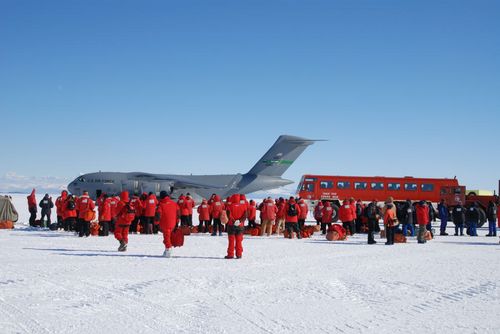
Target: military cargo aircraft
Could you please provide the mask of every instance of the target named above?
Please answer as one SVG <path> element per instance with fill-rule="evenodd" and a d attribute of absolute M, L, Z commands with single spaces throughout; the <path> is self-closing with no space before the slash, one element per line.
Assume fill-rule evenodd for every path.
<path fill-rule="evenodd" d="M 79 197 L 84 191 L 88 191 L 90 196 L 95 199 L 103 193 L 112 194 L 118 194 L 126 189 L 130 194 L 153 193 L 159 195 L 160 191 L 165 190 L 173 198 L 177 198 L 183 193 L 189 193 L 197 202 L 202 198 L 209 198 L 214 192 L 224 198 L 236 193 L 246 194 L 281 187 L 294 182 L 281 177 L 284 173 L 308 146 L 317 141 L 288 135 L 281 135 L 274 144 L 247 174 L 215 175 L 183 175 L 155 174 L 140 172 L 100 172 L 85 174 L 78 177 L 68 185 L 68 190 Z"/>

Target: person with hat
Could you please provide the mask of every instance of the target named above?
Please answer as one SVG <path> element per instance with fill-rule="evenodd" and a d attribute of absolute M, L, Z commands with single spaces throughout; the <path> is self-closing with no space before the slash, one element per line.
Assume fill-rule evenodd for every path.
<path fill-rule="evenodd" d="M 157 208 L 156 215 L 157 219 L 159 219 L 159 226 L 163 234 L 163 242 L 165 249 L 163 255 L 165 257 L 170 258 L 172 254 L 172 250 L 171 235 L 173 229 L 177 226 L 180 216 L 180 208 L 178 204 L 172 200 L 171 200 L 166 191 L 160 191 L 160 200 Z"/>

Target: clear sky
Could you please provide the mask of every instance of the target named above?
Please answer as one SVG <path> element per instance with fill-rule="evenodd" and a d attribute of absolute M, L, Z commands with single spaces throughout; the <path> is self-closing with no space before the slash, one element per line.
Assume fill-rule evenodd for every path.
<path fill-rule="evenodd" d="M 471 189 L 496 189 L 500 173 L 499 141 L 500 111 L 500 2 L 480 0 L 462 1 L 343 0 L 161 1 L 42 1 L 2 0 L 0 4 L 0 107 L 2 144 L 0 174 L 11 172 L 32 176 L 52 176 L 72 178 L 81 173 L 97 171 L 143 171 L 163 173 L 228 173 L 248 171 L 281 133 L 328 140 L 309 148 L 284 176 L 296 181 L 305 173 L 434 177 L 456 177 Z"/>

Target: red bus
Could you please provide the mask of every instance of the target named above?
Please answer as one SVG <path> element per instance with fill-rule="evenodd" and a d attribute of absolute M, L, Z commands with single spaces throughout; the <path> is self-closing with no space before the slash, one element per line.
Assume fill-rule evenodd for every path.
<path fill-rule="evenodd" d="M 311 201 L 313 205 L 320 200 L 326 200 L 339 203 L 341 201 L 352 197 L 357 200 L 360 199 L 365 202 L 375 199 L 379 201 L 384 201 L 389 197 L 393 197 L 395 201 L 404 201 L 408 199 L 414 201 L 425 200 L 436 203 L 443 199 L 451 206 L 455 205 L 459 201 L 465 204 L 465 187 L 460 185 L 456 178 L 451 179 L 445 178 L 440 179 L 434 178 L 416 178 L 408 176 L 404 177 L 376 177 L 342 176 L 308 175 L 303 175 L 299 184 L 297 191 L 297 195 L 306 200 Z"/>

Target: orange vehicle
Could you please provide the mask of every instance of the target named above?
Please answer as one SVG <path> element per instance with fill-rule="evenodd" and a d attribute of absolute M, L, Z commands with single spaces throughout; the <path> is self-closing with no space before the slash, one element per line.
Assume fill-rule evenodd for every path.
<path fill-rule="evenodd" d="M 389 197 L 393 197 L 395 201 L 404 201 L 408 199 L 414 201 L 425 200 L 436 203 L 443 199 L 451 206 L 455 205 L 459 201 L 465 204 L 465 187 L 460 185 L 456 178 L 451 179 L 445 178 L 416 178 L 408 176 L 402 177 L 383 177 L 341 176 L 311 175 L 303 175 L 299 184 L 297 191 L 298 196 L 315 204 L 318 200 L 326 200 L 334 202 L 338 202 L 351 197 L 367 202 L 375 199 L 382 201 Z"/>

